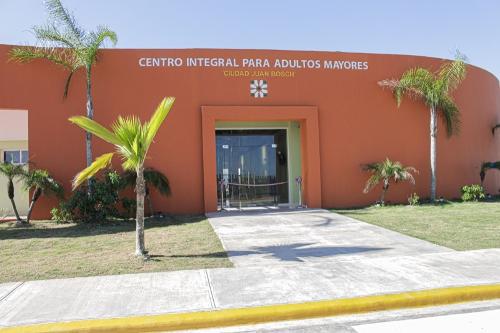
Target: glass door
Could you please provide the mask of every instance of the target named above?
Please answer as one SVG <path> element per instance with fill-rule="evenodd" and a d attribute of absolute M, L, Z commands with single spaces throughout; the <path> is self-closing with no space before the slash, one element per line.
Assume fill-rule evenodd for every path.
<path fill-rule="evenodd" d="M 219 208 L 235 208 L 265 206 L 274 206 L 288 203 L 288 176 L 286 130 L 282 129 L 260 130 L 216 130 L 216 139 L 218 198 Z"/>

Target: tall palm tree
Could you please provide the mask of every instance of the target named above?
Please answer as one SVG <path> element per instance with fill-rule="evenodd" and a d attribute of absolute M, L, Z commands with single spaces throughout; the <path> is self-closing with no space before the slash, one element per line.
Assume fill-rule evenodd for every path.
<path fill-rule="evenodd" d="M 385 203 L 385 195 L 389 188 L 391 182 L 397 183 L 401 181 L 408 181 L 414 185 L 415 181 L 412 173 L 416 173 L 418 172 L 414 167 L 408 166 L 404 166 L 398 161 L 394 162 L 387 158 L 383 162 L 371 163 L 363 165 L 363 170 L 371 172 L 372 176 L 368 180 L 363 191 L 366 194 L 382 181 L 382 190 L 380 202 L 383 206 Z"/>
<path fill-rule="evenodd" d="M 26 190 L 33 190 L 32 195 L 30 201 L 29 209 L 27 214 L 26 223 L 30 223 L 32 211 L 34 207 L 40 196 L 44 194 L 47 195 L 54 194 L 61 198 L 63 195 L 63 187 L 57 182 L 49 175 L 48 171 L 40 169 L 37 169 L 26 172 L 23 177 L 24 186 Z"/>
<path fill-rule="evenodd" d="M 151 188 L 155 188 L 159 193 L 165 196 L 170 195 L 171 191 L 168 179 L 162 172 L 151 167 L 147 167 L 144 169 L 145 189 L 145 199 L 148 202 L 150 215 L 153 216 L 154 212 L 153 205 L 151 197 Z M 137 177 L 136 173 L 132 171 L 127 171 L 122 175 L 123 183 L 123 187 L 130 187 L 135 185 Z"/>
<path fill-rule="evenodd" d="M 379 82 L 379 86 L 391 88 L 399 108 L 404 95 L 423 101 L 430 111 L 430 159 L 431 181 L 431 201 L 435 201 L 436 195 L 436 164 L 437 152 L 436 148 L 437 138 L 437 117 L 440 116 L 443 120 L 445 124 L 448 137 L 458 133 L 460 124 L 460 112 L 451 95 L 451 94 L 465 78 L 466 74 L 466 65 L 464 56 L 458 54 L 454 61 L 444 63 L 437 72 L 432 72 L 427 69 L 418 67 L 410 69 L 403 73 L 400 79 L 393 79 L 383 80 Z"/>
<path fill-rule="evenodd" d="M 65 84 L 63 97 L 67 96 L 71 80 L 74 73 L 83 68 L 86 74 L 86 114 L 89 119 L 93 119 L 94 113 L 94 109 L 91 85 L 91 79 L 92 67 L 98 59 L 98 51 L 108 39 L 114 46 L 117 41 L 117 34 L 106 27 L 102 26 L 97 27 L 95 31 L 85 31 L 77 22 L 74 17 L 62 4 L 60 0 L 46 0 L 46 8 L 49 14 L 50 22 L 43 26 L 35 26 L 32 30 L 39 44 L 38 46 L 32 47 L 15 47 L 10 52 L 11 59 L 24 63 L 37 59 L 46 59 L 65 68 L 69 73 Z M 86 132 L 86 163 L 88 167 L 92 162 L 92 150 L 91 133 Z"/>
<path fill-rule="evenodd" d="M 21 224 L 24 223 L 19 214 L 17 208 L 15 201 L 15 193 L 14 180 L 22 178 L 25 172 L 24 166 L 20 165 L 11 164 L 11 163 L 4 162 L 0 164 L 0 174 L 4 175 L 8 179 L 7 188 L 7 193 L 17 220 L 17 224 Z"/>
<path fill-rule="evenodd" d="M 110 130 L 87 117 L 77 116 L 69 118 L 70 121 L 87 131 L 112 144 L 116 147 L 116 153 L 122 158 L 122 169 L 135 171 L 136 175 L 136 186 L 135 186 L 137 206 L 136 211 L 136 256 L 147 256 L 144 239 L 144 200 L 145 194 L 144 163 L 150 146 L 153 141 L 156 134 L 169 112 L 175 100 L 172 96 L 163 99 L 149 121 L 142 124 L 138 117 L 134 116 L 122 118 L 120 115 Z M 100 170 L 109 166 L 115 153 L 108 153 L 100 156 L 88 167 L 76 175 L 73 181 L 73 187 L 74 189 L 93 176 Z"/>

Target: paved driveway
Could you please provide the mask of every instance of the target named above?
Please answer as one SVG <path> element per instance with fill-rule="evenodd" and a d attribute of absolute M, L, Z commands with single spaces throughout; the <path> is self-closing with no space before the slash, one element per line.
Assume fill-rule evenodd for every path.
<path fill-rule="evenodd" d="M 453 250 L 350 218 L 324 210 L 314 210 L 310 209 L 268 212 L 226 212 L 209 214 L 209 220 L 222 242 L 232 262 L 238 267 L 245 266 L 281 263 L 326 262 L 332 258 L 374 257 L 379 256 L 406 255 L 451 251 Z"/>

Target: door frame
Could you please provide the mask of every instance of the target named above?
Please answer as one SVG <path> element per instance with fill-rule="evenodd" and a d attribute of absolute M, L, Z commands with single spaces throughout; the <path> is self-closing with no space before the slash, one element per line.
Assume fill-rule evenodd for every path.
<path fill-rule="evenodd" d="M 303 191 L 304 203 L 311 208 L 321 208 L 321 179 L 320 162 L 318 110 L 316 106 L 201 106 L 202 124 L 202 141 L 204 189 L 204 212 L 217 212 L 217 195 L 216 168 L 216 154 L 215 135 L 216 121 L 234 121 L 239 122 L 252 121 L 299 121 L 301 132 L 301 139 Z"/>

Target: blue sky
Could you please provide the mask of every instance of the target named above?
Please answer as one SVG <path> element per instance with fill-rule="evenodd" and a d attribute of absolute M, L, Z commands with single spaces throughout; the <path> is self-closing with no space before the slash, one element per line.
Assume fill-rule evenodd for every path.
<path fill-rule="evenodd" d="M 73 12 L 84 27 L 90 28 L 104 23 L 119 34 L 119 48 L 231 48 L 317 50 L 355 52 L 413 54 L 452 58 L 457 48 L 468 57 L 470 63 L 485 68 L 500 78 L 500 0 L 421 0 L 417 1 L 389 0 L 343 1 L 331 0 L 256 0 L 250 1 L 226 0 L 63 0 L 65 5 Z M 0 0 L 0 43 L 15 44 L 33 43 L 33 37 L 28 30 L 31 26 L 44 23 L 46 18 L 42 0 Z"/>

